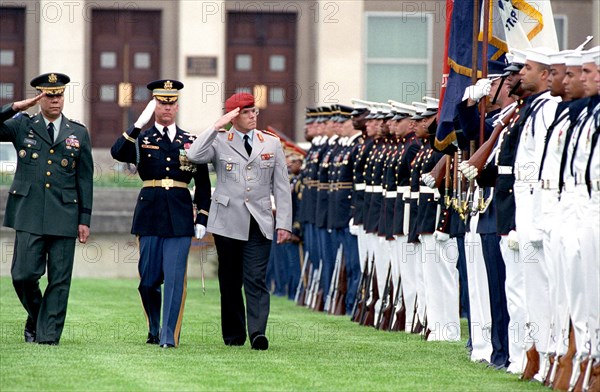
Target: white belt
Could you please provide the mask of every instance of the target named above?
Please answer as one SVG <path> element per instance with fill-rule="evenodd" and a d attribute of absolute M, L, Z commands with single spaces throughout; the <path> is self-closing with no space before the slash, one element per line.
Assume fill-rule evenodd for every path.
<path fill-rule="evenodd" d="M 374 193 L 382 193 L 383 189 L 384 188 L 380 185 L 375 185 L 377 186 L 372 186 L 373 190 L 371 191 Z"/>
<path fill-rule="evenodd" d="M 419 197 L 419 192 L 410 192 L 410 198 L 413 199 L 418 199 Z"/>
<path fill-rule="evenodd" d="M 400 186 L 402 187 L 398 187 L 398 192 L 403 194 L 409 192 L 410 192 L 410 186 Z"/>
<path fill-rule="evenodd" d="M 397 197 L 398 193 L 397 191 L 388 191 L 385 193 L 385 197 L 391 199 L 395 199 Z"/>
<path fill-rule="evenodd" d="M 365 192 L 370 193 L 374 192 L 373 191 L 373 186 L 371 185 L 366 185 Z"/>
<path fill-rule="evenodd" d="M 433 194 L 435 190 L 429 187 L 425 186 L 420 186 L 419 191 L 419 193 L 424 194 Z"/>
<path fill-rule="evenodd" d="M 513 167 L 511 166 L 497 166 L 499 175 L 506 175 L 513 174 Z"/>
<path fill-rule="evenodd" d="M 545 190 L 557 190 L 559 186 L 558 185 L 558 180 L 552 179 L 548 179 L 546 180 L 542 179 L 541 182 L 541 188 Z"/>
<path fill-rule="evenodd" d="M 364 183 L 354 184 L 354 189 L 357 191 L 361 191 L 365 190 L 366 184 Z"/>

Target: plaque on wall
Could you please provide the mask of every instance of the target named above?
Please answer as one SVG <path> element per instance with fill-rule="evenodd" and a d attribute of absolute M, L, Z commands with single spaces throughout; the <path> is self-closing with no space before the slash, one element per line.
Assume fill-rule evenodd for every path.
<path fill-rule="evenodd" d="M 187 76 L 217 76 L 217 57 L 207 56 L 187 56 Z"/>

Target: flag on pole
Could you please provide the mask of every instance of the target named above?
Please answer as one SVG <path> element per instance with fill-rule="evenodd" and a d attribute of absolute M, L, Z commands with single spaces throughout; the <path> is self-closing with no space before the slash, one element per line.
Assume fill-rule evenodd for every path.
<path fill-rule="evenodd" d="M 550 0 L 490 0 L 488 47 L 488 60 L 504 61 L 506 52 L 510 49 L 526 49 L 530 47 L 544 46 L 558 51 L 558 44 Z M 444 66 L 448 65 L 451 69 L 448 73 L 444 70 L 444 80 L 448 74 L 446 83 L 442 83 L 445 88 L 439 116 L 435 143 L 435 147 L 440 150 L 447 148 L 456 138 L 454 130 L 454 120 L 457 106 L 461 101 L 465 90 L 471 83 L 473 66 L 472 61 L 473 42 L 472 41 L 474 0 L 447 0 L 447 11 L 451 2 L 451 15 L 447 19 L 447 27 L 451 31 L 446 36 L 447 58 L 444 59 Z M 481 53 L 481 44 L 483 40 L 483 12 L 480 8 L 479 45 L 479 53 Z M 481 54 L 478 60 L 478 76 L 481 71 Z"/>

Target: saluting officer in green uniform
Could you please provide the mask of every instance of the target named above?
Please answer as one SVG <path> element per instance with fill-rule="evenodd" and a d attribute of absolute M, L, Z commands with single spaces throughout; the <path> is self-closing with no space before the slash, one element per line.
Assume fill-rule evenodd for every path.
<path fill-rule="evenodd" d="M 6 209 L 4 225 L 15 229 L 16 234 L 11 272 L 15 290 L 28 315 L 24 332 L 25 341 L 54 345 L 59 343 L 65 319 L 73 265 L 76 237 L 82 244 L 87 242 L 92 209 L 93 167 L 90 138 L 85 126 L 62 115 L 65 85 L 71 80 L 68 76 L 60 73 L 51 73 L 38 76 L 30 84 L 42 93 L 35 97 L 5 105 L 0 111 L 0 141 L 12 141 L 18 154 L 18 162 L 14 180 L 10 188 Z M 43 296 L 40 290 L 39 280 L 47 269 L 48 284 Z M 39 103 L 41 111 L 32 117 L 24 111 Z"/>

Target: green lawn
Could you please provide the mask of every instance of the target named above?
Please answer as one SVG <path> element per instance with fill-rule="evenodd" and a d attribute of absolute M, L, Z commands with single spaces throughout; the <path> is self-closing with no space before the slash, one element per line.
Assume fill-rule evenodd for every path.
<path fill-rule="evenodd" d="M 215 280 L 207 281 L 206 296 L 202 295 L 200 280 L 189 281 L 180 348 L 167 350 L 144 344 L 147 332 L 138 294 L 136 280 L 75 279 L 72 286 L 66 325 L 60 346 L 52 347 L 23 343 L 22 336 L 25 314 L 16 296 L 9 278 L 0 278 L 0 391 L 41 390 L 45 391 L 84 390 L 157 390 L 165 391 L 216 390 L 255 391 L 260 390 L 379 391 L 383 390 L 438 391 L 488 391 L 547 390 L 538 384 L 518 381 L 516 376 L 493 370 L 469 361 L 463 342 L 456 343 L 424 342 L 417 336 L 400 333 L 382 332 L 352 323 L 345 317 L 329 316 L 298 307 L 286 299 L 273 297 L 268 332 L 271 347 L 265 353 L 251 350 L 248 343 L 243 347 L 225 347 L 220 337 L 218 286 Z"/>

